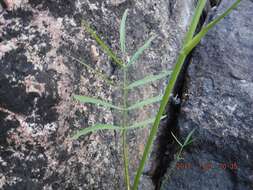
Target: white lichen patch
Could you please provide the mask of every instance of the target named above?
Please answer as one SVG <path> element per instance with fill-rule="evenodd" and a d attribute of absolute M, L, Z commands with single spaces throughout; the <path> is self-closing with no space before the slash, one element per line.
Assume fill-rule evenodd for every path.
<path fill-rule="evenodd" d="M 39 29 L 37 29 L 40 33 L 40 35 L 47 35 L 51 38 L 50 41 L 50 45 L 52 46 L 46 56 L 42 58 L 38 53 L 38 50 L 44 47 L 46 44 L 43 42 L 39 44 L 35 44 L 34 46 L 30 46 L 29 43 L 27 47 L 27 52 L 26 54 L 28 61 L 32 62 L 35 66 L 37 68 L 41 70 L 43 69 L 43 65 L 45 64 L 45 60 L 47 61 L 51 57 L 55 58 L 56 56 L 56 52 L 59 47 L 61 42 L 62 28 L 62 18 L 56 19 L 50 15 L 48 11 L 40 11 L 42 12 L 37 12 L 35 13 L 32 21 L 31 22 L 29 27 L 33 28 L 35 27 Z M 37 38 L 36 37 L 35 35 L 28 35 L 30 42 L 33 38 Z M 33 33 L 32 31 L 29 32 Z"/>
<path fill-rule="evenodd" d="M 127 1 L 125 0 L 107 0 L 107 3 L 113 5 L 114 6 L 118 6 L 123 3 Z"/>
<path fill-rule="evenodd" d="M 6 52 L 8 52 L 17 48 L 17 41 L 18 40 L 14 39 L 6 42 L 1 42 L 0 45 L 0 59 L 4 56 Z"/>
<path fill-rule="evenodd" d="M 0 189 L 3 189 L 3 187 L 7 182 L 6 178 L 1 172 L 0 175 Z"/>
<path fill-rule="evenodd" d="M 29 1 L 27 0 L 3 0 L 8 10 L 13 10 L 17 9 L 21 7 L 25 7 L 25 4 Z"/>
<path fill-rule="evenodd" d="M 42 97 L 45 93 L 45 83 L 39 83 L 35 80 L 34 76 L 28 75 L 29 76 L 25 77 L 24 84 L 26 88 L 26 93 L 36 93 L 40 95 Z"/>
<path fill-rule="evenodd" d="M 97 47 L 95 45 L 91 45 L 90 51 L 91 53 L 92 58 L 94 62 L 97 62 L 99 58 L 99 53 Z"/>

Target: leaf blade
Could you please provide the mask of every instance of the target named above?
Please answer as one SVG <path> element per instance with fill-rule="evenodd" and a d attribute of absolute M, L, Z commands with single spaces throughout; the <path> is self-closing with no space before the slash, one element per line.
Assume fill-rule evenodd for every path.
<path fill-rule="evenodd" d="M 157 97 L 148 98 L 144 100 L 140 101 L 136 103 L 131 106 L 130 106 L 126 109 L 129 110 L 140 108 L 147 105 L 161 101 L 162 97 L 163 96 L 155 96 Z"/>
<path fill-rule="evenodd" d="M 149 124 L 153 123 L 155 121 L 155 117 L 153 117 L 153 118 L 142 121 L 131 125 L 132 126 L 130 126 L 125 129 L 131 129 L 142 128 Z M 161 120 L 167 117 L 168 116 L 164 116 L 160 118 L 162 119 Z"/>
<path fill-rule="evenodd" d="M 129 90 L 139 86 L 145 85 L 145 84 L 156 81 L 157 80 L 159 80 L 167 76 L 172 72 L 170 71 L 165 71 L 157 75 L 151 75 L 139 80 L 134 82 L 127 86 L 128 91 Z"/>
<path fill-rule="evenodd" d="M 155 35 L 153 36 L 146 41 L 143 46 L 140 47 L 134 54 L 131 58 L 129 62 L 128 61 L 128 66 L 132 65 L 143 53 L 146 49 L 150 47 L 151 43 L 156 37 L 158 35 Z"/>
<path fill-rule="evenodd" d="M 172 132 L 171 133 L 173 137 L 180 146 L 181 147 L 183 147 L 183 145 Z"/>
<path fill-rule="evenodd" d="M 186 146 L 189 142 L 190 141 L 192 136 L 196 129 L 196 128 L 192 130 L 187 136 L 185 141 L 184 142 L 183 146 Z"/>
<path fill-rule="evenodd" d="M 88 23 L 86 23 L 83 19 L 82 21 L 82 25 L 93 38 L 100 46 L 102 49 L 107 55 L 108 56 L 117 64 L 120 66 L 123 66 L 123 61 L 119 58 L 117 56 L 112 50 L 109 46 L 107 46 L 105 42 L 101 39 L 95 31 L 90 27 Z"/>
<path fill-rule="evenodd" d="M 73 140 L 75 140 L 82 136 L 87 134 L 91 132 L 91 133 L 96 132 L 100 130 L 130 130 L 140 128 L 142 128 L 151 123 L 154 122 L 155 118 L 153 118 L 140 122 L 134 124 L 125 128 L 122 127 L 109 124 L 96 124 L 91 127 L 89 127 L 82 129 L 78 130 L 71 138 Z M 164 116 L 160 119 L 163 119 L 167 116 Z"/>
<path fill-rule="evenodd" d="M 121 20 L 120 27 L 120 44 L 122 53 L 125 53 L 126 51 L 126 22 L 128 11 L 128 9 L 126 9 Z"/>
<path fill-rule="evenodd" d="M 80 129 L 80 130 L 76 132 L 77 133 L 70 138 L 74 140 L 75 140 L 82 136 L 87 134 L 91 132 L 92 132 L 92 133 L 97 131 L 100 130 L 115 130 L 120 129 L 120 127 L 108 124 L 97 124 L 91 127 L 89 127 L 82 129 Z"/>
<path fill-rule="evenodd" d="M 73 98 L 81 102 L 82 103 L 91 103 L 96 105 L 101 106 L 108 108 L 114 108 L 112 109 L 122 110 L 122 108 L 114 105 L 112 103 L 108 102 L 98 99 L 86 96 L 76 95 L 72 96 L 75 97 Z"/>

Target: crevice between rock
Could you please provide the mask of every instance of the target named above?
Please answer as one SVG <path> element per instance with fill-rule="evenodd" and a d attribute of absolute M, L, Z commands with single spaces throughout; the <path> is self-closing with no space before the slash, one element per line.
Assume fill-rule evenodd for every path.
<path fill-rule="evenodd" d="M 187 86 L 185 86 L 186 76 L 187 69 L 191 61 L 192 57 L 193 50 L 187 57 L 184 63 L 183 68 L 176 83 L 175 87 L 173 91 L 173 97 L 170 102 L 168 106 L 166 111 L 168 116 L 167 122 L 161 124 L 158 135 L 156 140 L 158 144 L 157 150 L 155 150 L 155 154 L 156 158 L 154 162 L 157 162 L 151 164 L 156 166 L 155 167 L 154 171 L 151 175 L 152 180 L 155 185 L 155 190 L 160 190 L 161 186 L 164 175 L 166 171 L 170 169 L 170 166 L 173 160 L 178 147 L 173 138 L 171 132 L 176 135 L 180 137 L 180 130 L 178 126 L 178 116 L 180 115 L 181 105 L 181 100 L 184 98 L 183 95 L 187 88 Z M 219 6 L 221 0 L 209 0 L 205 9 L 202 14 L 197 30 L 198 32 L 208 18 L 208 13 L 211 7 Z"/>

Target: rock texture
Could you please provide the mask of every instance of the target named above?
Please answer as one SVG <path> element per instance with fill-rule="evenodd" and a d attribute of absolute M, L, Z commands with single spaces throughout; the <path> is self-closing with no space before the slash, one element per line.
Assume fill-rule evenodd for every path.
<path fill-rule="evenodd" d="M 180 190 L 191 190 L 195 189 L 216 190 L 249 190 L 253 188 L 253 83 L 253 39 L 252 35 L 253 27 L 253 0 L 246 0 L 241 2 L 240 6 L 211 31 L 208 34 L 202 41 L 200 46 L 195 51 L 192 64 L 190 64 L 186 81 L 184 98 L 178 125 L 182 141 L 191 130 L 196 129 L 194 136 L 195 140 L 193 144 L 183 155 L 184 159 L 179 162 L 174 171 L 169 176 L 170 170 L 163 183 L 163 190 L 175 189 Z M 216 16 L 224 11 L 232 2 L 229 0 L 223 0 L 217 10 L 212 16 Z"/>
<path fill-rule="evenodd" d="M 85 136 L 76 141 L 69 139 L 74 130 L 89 126 L 96 122 L 117 123 L 118 119 L 111 110 L 99 108 L 89 105 L 82 105 L 71 98 L 74 93 L 100 97 L 100 98 L 114 101 L 118 99 L 118 94 L 113 92 L 112 88 L 103 81 L 99 80 L 93 73 L 66 55 L 69 54 L 84 61 L 93 67 L 101 70 L 110 77 L 120 80 L 122 76 L 118 69 L 100 49 L 96 43 L 80 26 L 80 20 L 84 19 L 92 25 L 111 48 L 119 53 L 118 32 L 120 19 L 125 9 L 129 8 L 130 12 L 127 24 L 127 45 L 128 51 L 131 55 L 147 38 L 156 33 L 160 36 L 153 42 L 152 46 L 131 71 L 130 80 L 139 79 L 148 74 L 155 73 L 171 68 L 174 62 L 192 12 L 192 1 L 170 0 L 160 0 L 156 1 L 110 0 L 103 1 L 85 0 L 30 0 L 21 2 L 11 11 L 1 9 L 0 18 L 0 157 L 0 189 L 9 190 L 34 190 L 67 189 L 71 190 L 84 189 L 123 189 L 123 176 L 120 133 L 105 131 Z M 131 166 L 130 171 L 133 176 L 143 150 L 148 133 L 148 129 L 129 133 L 130 162 Z M 131 96 L 132 101 L 159 94 L 165 85 L 165 81 L 134 92 Z M 131 120 L 142 120 L 155 114 L 157 105 L 132 114 Z M 149 177 L 145 176 L 142 185 L 143 189 L 154 189 Z"/>

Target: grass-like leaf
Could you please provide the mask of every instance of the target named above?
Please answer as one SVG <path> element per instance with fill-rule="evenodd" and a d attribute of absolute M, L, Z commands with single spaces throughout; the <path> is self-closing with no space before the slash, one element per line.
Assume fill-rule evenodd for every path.
<path fill-rule="evenodd" d="M 147 105 L 155 103 L 161 101 L 162 97 L 163 96 L 155 96 L 157 97 L 148 98 L 139 102 L 138 102 L 127 108 L 127 110 L 131 110 L 141 108 Z"/>
<path fill-rule="evenodd" d="M 173 137 L 180 146 L 180 149 L 176 156 L 176 162 L 182 159 L 181 155 L 185 147 L 189 145 L 193 142 L 192 137 L 193 134 L 195 130 L 194 128 L 187 136 L 183 144 L 182 144 L 172 132 L 171 133 Z"/>
<path fill-rule="evenodd" d="M 97 124 L 91 127 L 89 127 L 82 129 L 80 129 L 80 130 L 76 132 L 76 134 L 72 136 L 72 139 L 78 139 L 78 138 L 91 132 L 95 132 L 99 130 L 122 130 L 122 128 L 121 127 L 108 124 Z"/>
<path fill-rule="evenodd" d="M 173 133 L 172 131 L 171 133 L 173 137 L 180 146 L 181 147 L 183 147 L 183 145 L 177 138 Z"/>
<path fill-rule="evenodd" d="M 194 132 L 195 132 L 196 128 L 192 130 L 187 136 L 183 144 L 182 144 L 172 132 L 171 133 L 173 137 L 180 146 L 182 149 L 193 142 L 193 141 L 192 137 Z"/>
<path fill-rule="evenodd" d="M 156 38 L 156 35 L 153 36 L 145 42 L 143 46 L 138 49 L 131 58 L 127 66 L 129 66 L 133 64 L 143 53 L 148 47 L 149 49 L 149 45 L 150 46 L 152 41 Z"/>
<path fill-rule="evenodd" d="M 73 96 L 74 98 L 75 99 L 82 103 L 90 103 L 94 104 L 98 106 L 102 106 L 107 108 L 111 108 L 119 110 L 123 110 L 123 108 L 116 106 L 109 102 L 108 102 L 98 99 L 86 96 L 76 95 Z"/>
<path fill-rule="evenodd" d="M 134 129 L 147 127 L 148 125 L 153 123 L 155 119 L 156 118 L 152 118 L 150 119 L 136 123 L 132 125 L 125 128 L 118 126 L 107 124 L 95 124 L 94 126 L 85 128 L 80 130 L 76 132 L 77 133 L 70 138 L 74 139 L 78 139 L 78 138 L 91 132 L 95 132 L 99 130 L 129 130 Z M 164 116 L 160 119 L 163 119 L 167 116 Z"/>
<path fill-rule="evenodd" d="M 120 45 L 122 53 L 125 53 L 126 51 L 126 21 L 127 17 L 128 9 L 126 9 L 121 20 L 120 27 Z"/>
<path fill-rule="evenodd" d="M 185 141 L 184 142 L 183 146 L 185 146 L 189 144 L 190 144 L 191 139 L 194 132 L 195 132 L 196 128 L 192 130 L 187 136 Z"/>
<path fill-rule="evenodd" d="M 124 110 L 124 108 L 117 106 L 116 106 L 109 102 L 104 101 L 99 99 L 86 96 L 79 95 L 75 95 L 72 97 L 82 103 L 90 103 L 94 104 L 98 106 L 102 106 L 107 108 L 111 108 L 119 110 Z M 157 97 L 148 98 L 139 102 L 136 103 L 131 106 L 127 107 L 126 110 L 131 110 L 140 108 L 150 104 L 155 103 L 161 101 L 162 97 L 163 96 L 155 96 Z"/>
<path fill-rule="evenodd" d="M 128 127 L 126 128 L 129 129 L 133 129 L 147 127 L 147 125 L 151 124 L 155 121 L 155 117 L 153 117 L 153 118 L 145 120 L 146 121 L 139 122 Z M 162 115 L 161 120 L 167 117 L 166 115 L 164 116 L 163 117 Z"/>
<path fill-rule="evenodd" d="M 171 72 L 172 71 L 163 71 L 162 73 L 155 75 L 151 75 L 144 78 L 140 80 L 134 82 L 127 86 L 127 90 L 128 88 L 129 90 L 139 86 L 142 86 L 148 83 L 153 82 L 157 80 L 159 80 L 163 78 L 168 76 Z"/>
<path fill-rule="evenodd" d="M 114 62 L 120 66 L 123 66 L 123 61 L 119 58 L 117 56 L 104 42 L 91 27 L 90 27 L 88 23 L 86 23 L 83 19 L 82 21 L 82 25 L 86 30 L 94 39 L 100 46 L 103 50 Z"/>

